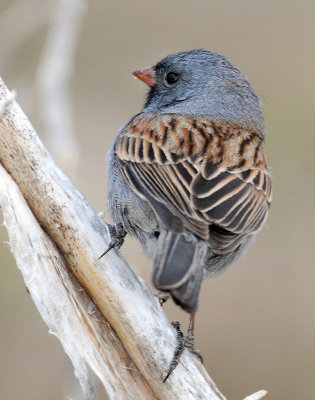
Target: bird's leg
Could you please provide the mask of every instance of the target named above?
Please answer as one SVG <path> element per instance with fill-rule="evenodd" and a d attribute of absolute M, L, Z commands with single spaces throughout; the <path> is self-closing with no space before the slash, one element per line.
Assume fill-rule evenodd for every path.
<path fill-rule="evenodd" d="M 168 292 L 158 291 L 155 295 L 159 301 L 161 307 L 164 303 L 170 298 L 170 294 Z"/>
<path fill-rule="evenodd" d="M 106 254 L 113 248 L 115 248 L 119 249 L 122 245 L 124 243 L 124 239 L 127 233 L 124 229 L 122 224 L 118 223 L 117 225 L 108 225 L 109 232 L 111 237 L 111 240 L 108 247 L 104 253 L 99 257 L 99 259 L 103 257 Z"/>
<path fill-rule="evenodd" d="M 196 349 L 195 348 L 194 327 L 195 329 L 195 314 L 197 313 L 192 313 L 191 315 L 190 313 L 190 318 L 188 330 L 186 334 L 184 336 L 184 346 L 192 353 L 197 356 L 202 363 L 203 363 L 203 358 L 201 353 L 200 350 Z"/>
<path fill-rule="evenodd" d="M 197 356 L 203 364 L 203 359 L 200 351 L 194 348 L 194 338 L 195 316 L 195 312 L 190 315 L 189 325 L 187 333 L 185 334 L 182 333 L 179 322 L 177 321 L 172 322 L 173 327 L 176 329 L 177 339 L 178 343 L 175 349 L 173 357 L 168 371 L 165 378 L 164 377 L 163 383 L 167 382 L 166 381 L 177 366 L 179 364 L 180 358 L 182 354 L 184 349 L 186 348 L 192 353 Z"/>

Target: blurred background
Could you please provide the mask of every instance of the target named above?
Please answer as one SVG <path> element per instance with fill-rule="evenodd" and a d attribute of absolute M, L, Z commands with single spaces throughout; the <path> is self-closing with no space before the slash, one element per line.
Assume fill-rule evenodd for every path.
<path fill-rule="evenodd" d="M 314 49 L 315 1 L 209 0 L 107 1 L 82 2 L 76 22 L 80 23 L 76 49 L 69 70 L 71 78 L 70 92 L 75 139 L 74 161 L 70 166 L 61 159 L 61 165 L 97 212 L 105 209 L 106 180 L 105 175 L 106 155 L 110 144 L 121 125 L 142 106 L 146 91 L 144 84 L 132 78 L 131 71 L 155 63 L 167 54 L 195 48 L 214 50 L 226 56 L 240 67 L 263 99 L 267 134 L 266 153 L 273 177 L 274 201 L 267 223 L 246 256 L 234 267 L 218 279 L 204 283 L 197 317 L 196 346 L 202 352 L 207 370 L 227 399 L 238 400 L 260 389 L 268 389 L 270 399 L 314 399 L 315 385 L 315 330 L 314 199 L 314 110 L 315 106 L 314 77 L 315 56 Z M 0 399 L 12 400 L 80 398 L 71 366 L 57 339 L 49 333 L 26 290 L 23 280 L 10 252 L 5 229 L 0 228 Z M 0 0 L 0 74 L 10 89 L 17 89 L 19 103 L 52 153 L 54 140 L 44 135 L 43 100 L 40 82 L 49 33 L 60 1 L 22 0 Z M 135 272 L 149 283 L 152 265 L 136 242 L 128 239 L 121 250 Z M 179 319 L 185 328 L 189 320 L 186 314 L 169 301 L 164 308 L 170 320 Z M 101 391 L 98 399 L 106 399 Z"/>

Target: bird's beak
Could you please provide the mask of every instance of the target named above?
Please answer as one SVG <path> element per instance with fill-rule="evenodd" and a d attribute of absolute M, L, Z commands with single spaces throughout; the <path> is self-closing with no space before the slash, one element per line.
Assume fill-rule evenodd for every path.
<path fill-rule="evenodd" d="M 143 69 L 135 71 L 132 73 L 135 77 L 139 79 L 151 87 L 155 85 L 156 83 L 156 74 L 155 67 L 148 67 Z"/>

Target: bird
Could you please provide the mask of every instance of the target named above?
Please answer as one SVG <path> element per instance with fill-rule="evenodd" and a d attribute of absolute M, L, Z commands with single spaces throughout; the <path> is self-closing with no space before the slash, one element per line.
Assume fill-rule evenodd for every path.
<path fill-rule="evenodd" d="M 145 251 L 153 261 L 152 281 L 155 288 L 172 297 L 175 303 L 190 314 L 189 333 L 193 336 L 195 316 L 202 282 L 208 278 L 214 278 L 226 270 L 243 255 L 265 222 L 272 200 L 271 179 L 264 152 L 265 128 L 260 98 L 240 69 L 225 57 L 215 52 L 199 49 L 168 55 L 152 67 L 144 68 L 133 72 L 134 76 L 150 87 L 142 110 L 131 117 L 118 132 L 110 148 L 107 163 L 107 175 L 108 181 L 107 202 L 109 213 L 115 224 L 117 237 L 121 239 L 126 233 L 138 239 Z M 113 240 L 112 247 L 123 240 Z"/>

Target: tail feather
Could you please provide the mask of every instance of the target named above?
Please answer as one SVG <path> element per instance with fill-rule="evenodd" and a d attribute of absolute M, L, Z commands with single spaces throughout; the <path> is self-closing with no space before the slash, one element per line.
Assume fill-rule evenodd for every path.
<path fill-rule="evenodd" d="M 180 234 L 168 231 L 161 231 L 159 240 L 162 245 L 159 249 L 154 262 L 153 283 L 155 287 L 161 290 L 170 292 L 175 302 L 181 306 L 185 310 L 190 313 L 196 311 L 198 305 L 198 301 L 201 283 L 203 278 L 203 271 L 205 259 L 209 245 L 204 241 L 191 234 Z"/>

